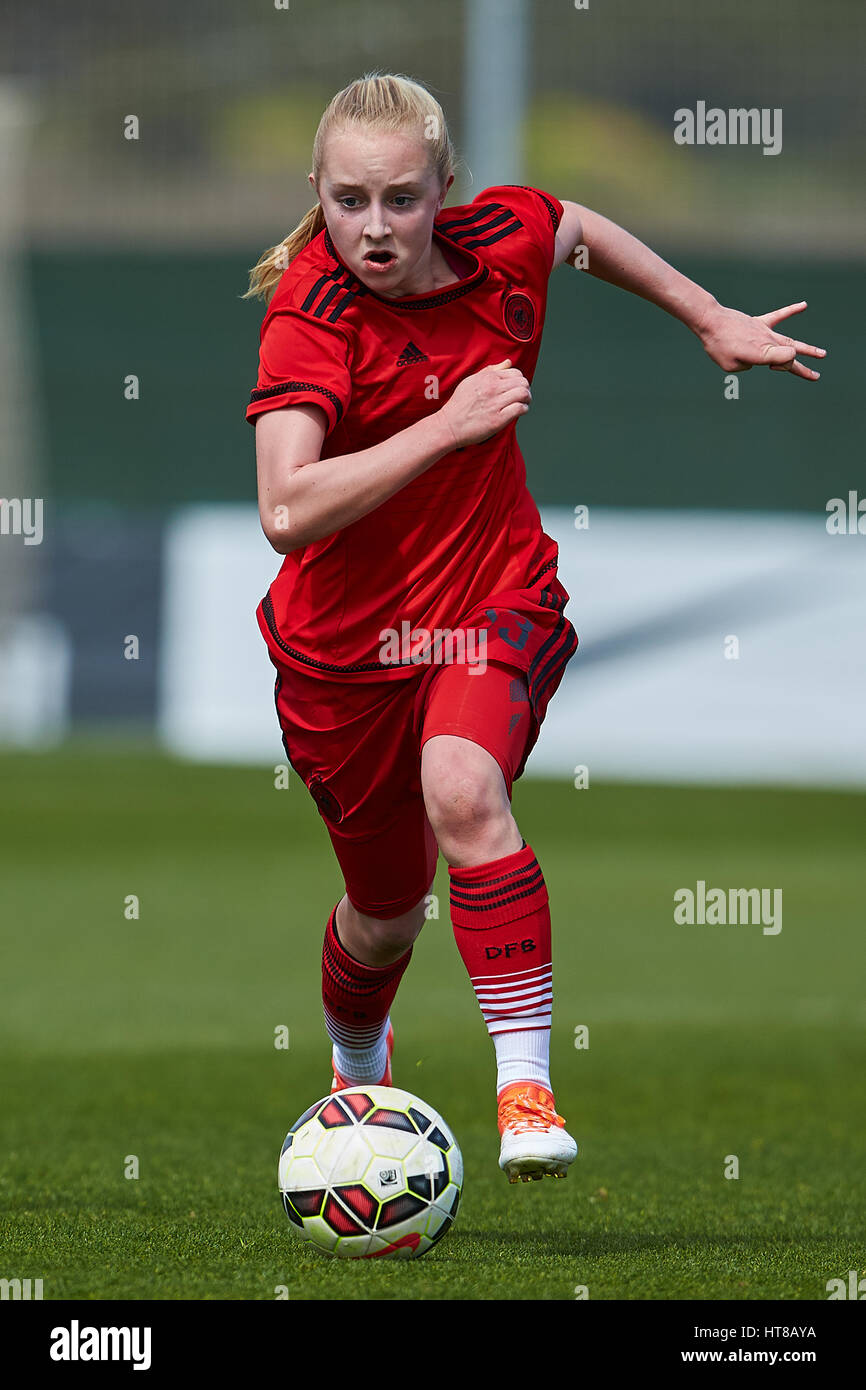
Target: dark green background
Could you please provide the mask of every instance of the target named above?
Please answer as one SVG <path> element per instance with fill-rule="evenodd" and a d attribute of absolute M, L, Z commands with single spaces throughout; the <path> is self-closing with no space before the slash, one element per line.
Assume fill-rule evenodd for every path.
<path fill-rule="evenodd" d="M 827 500 L 863 483 L 864 411 L 858 338 L 865 296 L 862 267 L 848 264 L 724 262 L 678 258 L 678 267 L 728 304 L 756 314 L 804 298 L 810 304 L 792 332 L 829 349 L 820 384 L 758 369 L 740 377 L 740 401 L 724 400 L 723 377 L 688 330 L 652 305 L 565 266 L 551 280 L 547 322 L 530 415 L 519 426 L 531 489 L 538 503 L 824 511 Z M 46 496 L 57 501 L 102 500 L 151 505 L 255 498 L 254 435 L 243 414 L 256 374 L 261 302 L 240 300 L 258 247 L 248 254 L 134 254 L 100 251 L 33 254 L 29 268 L 39 351 L 37 378 L 47 451 Z M 123 400 L 125 374 L 139 375 L 142 398 L 134 404 Z"/>

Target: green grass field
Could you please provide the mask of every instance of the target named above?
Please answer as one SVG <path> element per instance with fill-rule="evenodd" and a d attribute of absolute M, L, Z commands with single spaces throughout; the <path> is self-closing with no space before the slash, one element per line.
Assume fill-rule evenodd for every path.
<path fill-rule="evenodd" d="M 276 1190 L 277 1157 L 288 1124 L 330 1085 L 329 1049 L 321 1020 L 319 958 L 326 914 L 343 891 L 323 824 L 298 778 L 278 792 L 270 770 L 187 767 L 149 753 L 79 745 L 54 754 L 0 757 L 0 897 L 4 934 L 0 1003 L 2 1099 L 2 1277 L 43 1278 L 45 1299 L 272 1299 L 281 1284 L 293 1299 L 570 1299 L 585 1285 L 590 1299 L 825 1299 L 826 1280 L 865 1270 L 866 1022 L 862 969 L 866 798 L 855 794 L 571 785 L 523 780 L 515 789 L 516 818 L 544 868 L 553 908 L 555 1002 L 552 1060 L 557 1102 L 582 1150 L 566 1181 L 510 1186 L 497 1167 L 493 1052 L 451 935 L 444 864 L 439 869 L 440 917 L 427 923 L 395 1004 L 395 1081 L 440 1109 L 457 1135 L 467 1165 L 464 1197 L 454 1231 L 426 1258 L 413 1263 L 328 1261 L 294 1241 Z M 759 925 L 676 925 L 672 894 L 700 879 L 713 886 L 783 888 L 783 929 L 766 936 Z M 279 1024 L 290 1028 L 290 1049 L 273 1047 Z M 140 897 L 140 919 L 124 918 L 129 894 Z M 589 1026 L 589 1049 L 573 1046 L 578 1025 Z M 723 1176 L 728 1154 L 739 1159 L 739 1179 Z M 123 1177 L 129 1154 L 140 1161 L 138 1180 Z"/>

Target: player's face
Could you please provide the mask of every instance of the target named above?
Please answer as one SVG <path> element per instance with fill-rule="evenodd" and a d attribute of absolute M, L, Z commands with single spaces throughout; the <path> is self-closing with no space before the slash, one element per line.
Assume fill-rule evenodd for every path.
<path fill-rule="evenodd" d="M 408 134 L 367 131 L 357 126 L 348 131 L 336 131 L 328 138 L 318 190 L 329 233 L 341 260 L 361 282 L 382 295 L 394 297 L 425 293 L 434 287 L 432 253 L 432 222 L 442 206 L 453 176 L 449 176 L 444 189 L 429 164 L 430 152 L 426 142 Z"/>

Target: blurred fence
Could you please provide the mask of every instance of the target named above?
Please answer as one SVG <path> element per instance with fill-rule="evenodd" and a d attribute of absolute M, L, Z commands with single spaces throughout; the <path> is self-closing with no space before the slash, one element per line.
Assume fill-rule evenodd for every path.
<path fill-rule="evenodd" d="M 305 180 L 316 123 L 331 94 L 371 67 L 407 72 L 432 86 L 445 108 L 462 162 L 457 170 L 456 202 L 470 189 L 475 172 L 466 163 L 472 78 L 466 63 L 470 0 L 364 0 L 270 0 L 151 0 L 143 6 L 120 6 L 113 0 L 9 1 L 0 12 L 0 68 L 25 83 L 40 107 L 40 123 L 28 169 L 25 218 L 29 236 L 43 243 L 245 245 L 248 253 L 292 227 L 311 202 Z M 810 250 L 860 255 L 866 200 L 862 73 L 866 56 L 866 13 L 858 0 L 729 0 L 723 5 L 691 0 L 593 0 L 582 10 L 571 0 L 526 0 L 528 90 L 523 169 L 500 171 L 499 180 L 530 178 L 681 247 L 802 255 Z M 754 148 L 677 148 L 673 141 L 674 112 L 699 100 L 722 107 L 781 108 L 784 114 L 783 153 L 770 159 Z M 503 82 L 488 120 L 503 120 L 516 94 Z M 124 139 L 124 120 L 133 114 L 141 124 L 137 140 Z"/>
<path fill-rule="evenodd" d="M 866 275 L 856 266 L 816 260 L 791 263 L 721 261 L 691 256 L 676 263 L 725 302 L 755 314 L 805 297 L 811 307 L 797 320 L 806 339 L 831 348 L 819 385 L 756 370 L 739 378 L 739 400 L 725 400 L 724 379 L 690 332 L 656 308 L 567 266 L 552 275 L 544 337 L 530 412 L 519 427 L 531 491 L 540 503 L 681 507 L 711 506 L 823 511 L 826 500 L 856 484 L 866 419 L 866 395 L 861 387 L 860 323 L 866 314 Z M 235 254 L 38 253 L 29 268 L 39 349 L 39 393 L 45 410 L 47 493 L 57 504 L 86 499 L 152 507 L 196 500 L 238 500 L 255 496 L 254 434 L 243 414 L 256 379 L 261 304 L 237 298 L 246 286 L 244 260 Z M 126 400 L 123 379 L 130 372 L 140 379 L 140 399 Z"/>
<path fill-rule="evenodd" d="M 0 401 L 0 497 L 30 494 L 44 501 L 44 544 L 24 548 L 21 536 L 0 535 L 0 739 L 59 737 L 69 725 L 155 729 L 171 675 L 163 662 L 177 616 L 171 607 L 170 539 L 194 503 L 254 503 L 254 437 L 242 414 L 255 378 L 261 305 L 241 301 L 249 265 L 297 222 L 313 201 L 306 179 L 317 120 L 332 93 L 368 69 L 403 71 L 429 84 L 444 105 L 460 159 L 450 205 L 480 191 L 469 152 L 468 1 L 342 0 L 191 0 L 120 7 L 112 0 L 13 2 L 0 12 L 0 254 L 0 356 L 6 365 Z M 859 0 L 733 0 L 725 6 L 649 0 L 529 0 L 524 142 L 499 180 L 530 183 L 596 208 L 629 228 L 725 302 L 755 313 L 807 298 L 801 336 L 831 348 L 819 386 L 760 371 L 739 378 L 739 400 L 725 399 L 722 377 L 687 330 L 647 304 L 564 267 L 554 273 L 532 411 L 519 427 L 532 495 L 567 519 L 576 506 L 624 511 L 621 529 L 610 519 L 569 556 L 574 618 L 585 642 L 571 669 L 603 689 L 602 653 L 614 662 L 598 600 L 611 581 L 596 548 L 607 537 L 628 584 L 617 587 L 616 631 L 636 630 L 643 571 L 657 569 L 689 591 L 693 509 L 752 514 L 758 524 L 722 517 L 713 544 L 760 555 L 772 515 L 828 544 L 820 615 L 790 568 L 781 568 L 806 633 L 820 620 L 823 646 L 809 668 L 812 721 L 781 722 L 795 744 L 812 726 L 820 771 L 825 710 L 836 709 L 837 730 L 863 742 L 855 715 L 863 672 L 844 656 L 846 631 L 862 611 L 856 535 L 828 539 L 824 524 L 828 499 L 866 495 L 859 343 L 866 206 L 863 79 L 866 11 Z M 697 103 L 782 110 L 782 151 L 769 158 L 756 146 L 677 146 L 674 113 Z M 575 711 L 562 692 L 537 756 L 570 761 Z M 764 633 L 773 671 L 751 672 L 770 704 L 795 676 L 784 645 Z M 718 775 L 696 745 L 686 757 L 699 775 Z M 629 520 L 636 508 L 650 509 L 644 537 Z M 123 380 L 135 374 L 140 398 L 126 400 Z M 137 660 L 125 659 L 124 638 L 139 637 Z M 608 669 L 629 687 L 621 654 Z M 588 713 L 601 730 L 608 697 Z M 258 538 L 264 570 L 279 563 Z M 742 749 L 754 732 L 744 703 Z M 243 547 L 224 562 L 244 568 Z M 598 767 L 619 763 L 595 748 Z M 503 86 L 502 111 L 515 99 Z"/>

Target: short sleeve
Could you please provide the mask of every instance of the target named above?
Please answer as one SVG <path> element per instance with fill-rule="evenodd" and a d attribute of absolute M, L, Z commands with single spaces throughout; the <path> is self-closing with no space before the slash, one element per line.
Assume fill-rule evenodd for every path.
<path fill-rule="evenodd" d="M 267 314 L 262 326 L 257 384 L 251 393 L 245 417 L 252 425 L 264 411 L 295 404 L 311 403 L 320 406 L 328 417 L 328 434 L 342 418 L 351 400 L 350 343 L 341 330 L 302 310 L 286 307 Z"/>
<path fill-rule="evenodd" d="M 475 203 L 500 204 L 520 226 L 514 236 L 507 238 L 512 244 L 504 248 L 512 255 L 520 242 L 524 248 L 540 252 L 548 275 L 552 269 L 555 252 L 555 239 L 564 211 L 563 203 L 553 195 L 532 186 L 504 185 L 487 188 L 474 199 Z M 507 233 L 509 224 L 503 222 L 502 230 Z"/>

